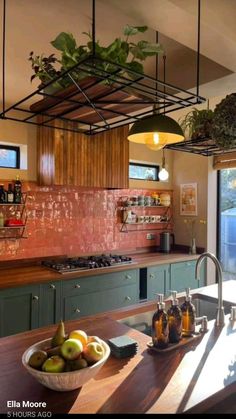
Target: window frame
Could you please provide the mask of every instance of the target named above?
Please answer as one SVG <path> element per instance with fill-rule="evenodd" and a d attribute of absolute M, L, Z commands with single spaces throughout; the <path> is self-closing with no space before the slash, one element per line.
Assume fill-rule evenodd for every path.
<path fill-rule="evenodd" d="M 8 150 L 15 151 L 16 153 L 16 165 L 14 167 L 4 166 L 3 167 L 0 163 L 0 170 L 1 168 L 12 169 L 20 169 L 20 148 L 19 146 L 15 146 L 0 144 L 0 151 L 3 150 Z"/>
<path fill-rule="evenodd" d="M 129 161 L 129 167 L 130 169 L 130 165 L 141 167 L 149 168 L 153 169 L 153 168 L 157 170 L 157 178 L 155 179 L 140 178 L 130 177 L 129 175 L 129 179 L 133 180 L 142 181 L 155 182 L 159 182 L 159 176 L 158 176 L 160 171 L 160 167 L 157 163 L 157 165 L 150 163 L 143 163 L 139 162 Z"/>

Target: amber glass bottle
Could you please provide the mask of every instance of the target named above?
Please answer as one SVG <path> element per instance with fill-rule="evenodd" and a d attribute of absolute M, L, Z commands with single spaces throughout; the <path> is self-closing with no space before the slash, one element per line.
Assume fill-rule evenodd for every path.
<path fill-rule="evenodd" d="M 158 301 L 157 304 L 157 309 L 153 316 L 152 321 L 152 338 L 153 346 L 154 346 L 160 349 L 165 349 L 168 345 L 169 337 L 168 339 L 169 331 L 168 322 L 168 318 L 167 314 L 165 310 L 165 304 L 163 301 L 163 294 L 157 294 Z"/>
<path fill-rule="evenodd" d="M 172 343 L 178 343 L 180 340 L 182 336 L 182 312 L 180 308 L 178 303 L 178 299 L 176 297 L 177 293 L 176 291 L 172 291 L 172 297 L 171 306 L 168 310 L 167 312 L 168 316 L 169 334 L 169 342 Z"/>
<path fill-rule="evenodd" d="M 185 336 L 192 336 L 195 331 L 196 317 L 196 313 L 195 308 L 191 301 L 192 299 L 191 295 L 190 294 L 190 288 L 186 288 L 186 293 L 185 302 L 181 305 L 182 317 L 182 335 Z"/>

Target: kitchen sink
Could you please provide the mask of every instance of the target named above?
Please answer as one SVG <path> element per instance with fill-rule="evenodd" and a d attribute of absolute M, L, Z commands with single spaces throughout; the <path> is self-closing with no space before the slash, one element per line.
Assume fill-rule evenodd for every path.
<path fill-rule="evenodd" d="M 201 317 L 205 315 L 208 320 L 212 320 L 216 318 L 217 302 L 215 299 L 197 294 L 192 296 L 192 302 L 196 309 L 196 317 Z M 124 324 L 141 332 L 150 336 L 151 336 L 151 329 L 152 319 L 154 312 L 152 311 L 149 311 L 141 313 L 135 315 L 120 319 L 119 322 Z M 229 314 L 231 305 L 228 303 L 224 303 L 225 314 Z M 170 305 L 170 301 L 169 300 L 166 304 L 166 309 L 167 311 Z M 180 298 L 179 300 L 180 306 L 183 302 L 184 298 Z"/>

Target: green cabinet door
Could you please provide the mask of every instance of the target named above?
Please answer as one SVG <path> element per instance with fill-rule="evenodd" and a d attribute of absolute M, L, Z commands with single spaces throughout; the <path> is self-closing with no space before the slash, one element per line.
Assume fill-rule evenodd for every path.
<path fill-rule="evenodd" d="M 47 325 L 54 324 L 60 321 L 61 313 L 61 307 L 60 309 L 61 301 L 61 282 L 60 281 L 56 282 L 46 283 L 40 285 L 40 289 L 39 312 L 39 328 Z"/>
<path fill-rule="evenodd" d="M 0 337 L 11 335 L 36 328 L 39 326 L 39 309 L 40 291 L 38 285 L 34 285 L 32 286 L 20 287 L 11 289 L 7 289 L 0 291 Z"/>
<path fill-rule="evenodd" d="M 156 299 L 156 293 L 160 293 L 165 295 L 168 294 L 169 290 L 169 279 L 170 275 L 169 273 L 170 269 L 170 265 L 168 264 L 164 264 L 166 265 L 161 265 L 147 268 L 147 298 L 148 300 L 152 300 Z"/>
<path fill-rule="evenodd" d="M 195 273 L 196 259 L 191 261 L 181 262 L 171 264 L 170 284 L 171 290 L 175 290 L 179 292 L 185 291 L 185 288 L 195 289 L 205 285 L 205 267 L 202 267 L 201 272 L 201 277 L 200 281 L 195 279 Z"/>

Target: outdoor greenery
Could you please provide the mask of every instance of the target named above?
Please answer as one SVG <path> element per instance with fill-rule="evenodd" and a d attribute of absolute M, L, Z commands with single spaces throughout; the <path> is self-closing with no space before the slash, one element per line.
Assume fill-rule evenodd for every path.
<path fill-rule="evenodd" d="M 220 199 L 221 205 L 221 209 L 220 207 L 221 212 L 231 208 L 236 208 L 236 169 L 224 169 L 226 170 L 221 170 L 221 201 Z"/>
<path fill-rule="evenodd" d="M 104 61 L 96 63 L 96 67 L 91 73 L 98 76 L 104 74 L 104 71 L 111 73 L 117 70 L 115 63 L 125 66 L 128 69 L 122 73 L 132 77 L 132 73 L 128 70 L 133 70 L 143 74 L 143 63 L 147 57 L 163 53 L 161 45 L 157 43 L 152 43 L 142 40 L 135 43 L 130 41 L 130 37 L 147 31 L 147 26 L 140 26 L 134 27 L 127 24 L 123 30 L 123 38 L 117 38 L 109 45 L 105 47 L 100 45 L 99 41 L 95 41 L 95 55 Z M 74 36 L 70 33 L 62 32 L 50 43 L 56 50 L 60 52 L 59 58 L 53 54 L 46 56 L 43 54 L 37 55 L 32 51 L 29 56 L 29 60 L 34 73 L 31 78 L 31 81 L 38 77 L 40 81 L 39 88 L 44 86 L 56 77 L 60 76 L 65 72 L 89 56 L 93 53 L 93 45 L 91 33 L 84 33 L 88 38 L 88 42 L 84 45 L 78 46 Z M 65 87 L 71 84 L 71 80 L 68 74 L 58 80 L 53 86 L 60 88 Z M 78 81 L 89 75 L 86 71 L 72 69 L 70 73 L 73 78 Z"/>

